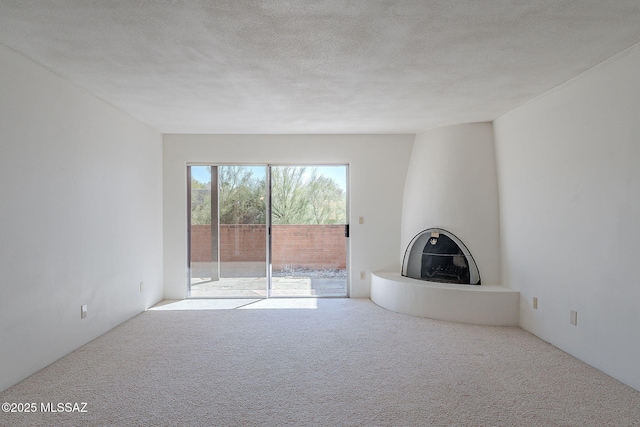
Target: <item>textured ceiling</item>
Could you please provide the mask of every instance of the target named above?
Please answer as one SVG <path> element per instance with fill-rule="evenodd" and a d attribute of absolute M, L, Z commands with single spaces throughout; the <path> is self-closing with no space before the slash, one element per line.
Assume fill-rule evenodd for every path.
<path fill-rule="evenodd" d="M 0 0 L 0 42 L 164 133 L 414 133 L 442 125 L 491 120 L 640 41 L 640 1 L 594 0 L 483 1 L 473 0 L 395 0 L 257 0 L 163 0 Z"/>

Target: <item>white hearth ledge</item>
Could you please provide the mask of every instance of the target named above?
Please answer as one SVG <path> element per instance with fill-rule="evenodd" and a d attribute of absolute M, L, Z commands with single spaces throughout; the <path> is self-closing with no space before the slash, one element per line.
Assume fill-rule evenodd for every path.
<path fill-rule="evenodd" d="M 377 272 L 372 274 L 371 291 L 371 300 L 378 305 L 386 309 L 399 313 L 434 319 L 482 325 L 505 326 L 519 326 L 519 292 L 502 286 L 492 285 L 466 285 L 446 284 L 430 282 L 404 277 L 400 273 L 388 272 Z"/>

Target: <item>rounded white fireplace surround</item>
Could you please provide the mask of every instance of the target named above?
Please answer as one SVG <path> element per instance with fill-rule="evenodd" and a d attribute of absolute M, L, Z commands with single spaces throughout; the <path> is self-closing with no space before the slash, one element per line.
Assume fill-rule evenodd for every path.
<path fill-rule="evenodd" d="M 486 325 L 515 326 L 519 325 L 519 292 L 500 285 L 500 251 L 498 193 L 492 123 L 471 123 L 435 129 L 416 136 L 405 183 L 403 202 L 401 237 L 402 256 L 412 238 L 425 229 L 442 228 L 455 234 L 469 250 L 477 264 L 482 284 L 478 286 L 437 283 L 400 276 L 400 271 L 373 273 L 371 284 L 371 300 L 380 306 L 400 313 L 443 320 Z"/>

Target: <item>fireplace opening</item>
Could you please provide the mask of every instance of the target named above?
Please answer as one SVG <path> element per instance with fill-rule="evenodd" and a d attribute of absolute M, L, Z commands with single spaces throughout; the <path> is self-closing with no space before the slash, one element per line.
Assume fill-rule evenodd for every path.
<path fill-rule="evenodd" d="M 402 275 L 416 279 L 435 282 L 458 284 L 480 285 L 480 275 L 476 264 L 468 249 L 455 235 L 443 229 L 431 228 L 421 232 L 412 239 L 408 246 L 403 259 Z"/>

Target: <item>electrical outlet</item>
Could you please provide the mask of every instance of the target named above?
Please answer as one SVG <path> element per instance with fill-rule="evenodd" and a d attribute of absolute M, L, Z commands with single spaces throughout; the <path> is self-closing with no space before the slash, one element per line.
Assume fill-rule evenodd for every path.
<path fill-rule="evenodd" d="M 83 319 L 87 317 L 87 305 L 82 305 L 81 308 L 81 319 Z"/>
<path fill-rule="evenodd" d="M 358 224 L 364 224 L 364 216 L 359 216 L 358 220 Z"/>
<path fill-rule="evenodd" d="M 144 290 L 144 282 L 140 282 L 139 287 L 140 292 L 143 292 Z"/>
<path fill-rule="evenodd" d="M 366 272 L 362 271 L 360 273 L 360 279 L 363 280 L 366 278 Z"/>
<path fill-rule="evenodd" d="M 571 310 L 570 313 L 570 321 L 571 325 L 577 326 L 577 311 Z"/>
<path fill-rule="evenodd" d="M 538 299 L 537 297 L 533 297 L 533 309 L 538 309 Z"/>

